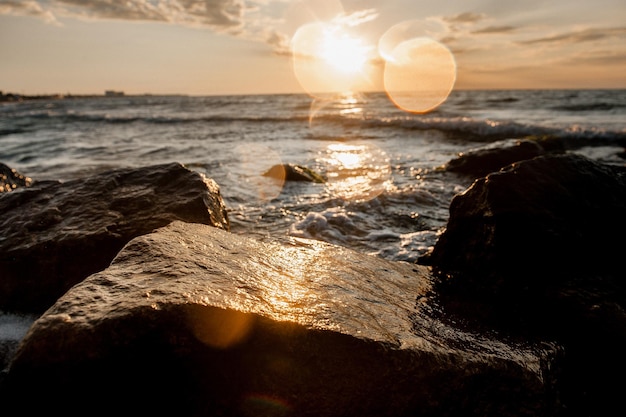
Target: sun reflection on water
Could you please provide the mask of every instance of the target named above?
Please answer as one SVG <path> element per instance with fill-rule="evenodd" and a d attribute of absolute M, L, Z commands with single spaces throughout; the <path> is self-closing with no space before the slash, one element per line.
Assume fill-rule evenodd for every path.
<path fill-rule="evenodd" d="M 391 184 L 391 169 L 387 154 L 379 148 L 372 144 L 364 142 L 334 143 L 328 146 L 320 162 L 326 166 L 327 187 L 332 194 L 345 200 L 358 202 L 371 200 L 386 190 Z"/>

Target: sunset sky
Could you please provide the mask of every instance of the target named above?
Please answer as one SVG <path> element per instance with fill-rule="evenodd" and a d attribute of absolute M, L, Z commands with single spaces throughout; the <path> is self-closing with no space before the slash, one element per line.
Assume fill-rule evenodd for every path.
<path fill-rule="evenodd" d="M 326 75 L 332 77 L 353 68 L 340 68 L 363 58 L 369 68 L 365 90 L 382 89 L 381 72 L 385 64 L 378 46 L 380 39 L 398 24 L 409 21 L 406 27 L 430 28 L 427 34 L 450 50 L 456 63 L 455 89 L 507 88 L 626 88 L 626 3 L 622 0 L 529 0 L 513 2 L 500 0 L 93 0 L 0 0 L 0 91 L 27 94 L 101 94 L 108 89 L 124 91 L 128 94 L 185 94 L 196 95 L 282 93 L 303 92 L 303 87 L 294 73 L 292 40 L 303 26 L 319 22 L 339 22 L 349 35 L 331 40 L 321 53 L 338 65 Z M 363 51 L 363 56 L 354 56 L 339 44 Z M 325 45 L 322 39 L 310 41 Z"/>

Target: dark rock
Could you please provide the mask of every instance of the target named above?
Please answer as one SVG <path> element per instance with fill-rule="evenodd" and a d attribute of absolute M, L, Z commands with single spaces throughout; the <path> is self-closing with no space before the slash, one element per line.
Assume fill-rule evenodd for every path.
<path fill-rule="evenodd" d="M 134 237 L 150 232 L 175 220 L 203 223 L 226 229 L 230 228 L 226 211 L 216 182 L 175 163 L 136 169 L 125 169 L 108 172 L 87 179 L 29 187 L 9 193 L 0 194 L 1 232 L 0 243 L 0 310 L 41 313 L 69 288 L 91 274 L 106 268 L 121 248 Z"/>
<path fill-rule="evenodd" d="M 106 270 L 96 273 L 71 289 L 33 324 L 16 354 L 0 392 L 0 403 L 15 415 L 63 414 L 84 416 L 87 404 L 90 415 L 150 415 L 203 416 L 434 416 L 554 416 L 558 410 L 558 399 L 553 387 L 556 351 L 550 345 L 513 345 L 487 336 L 463 331 L 434 318 L 425 297 L 433 287 L 428 268 L 401 262 L 392 262 L 317 241 L 294 239 L 284 243 L 260 242 L 203 225 L 175 222 L 155 232 L 131 240 Z"/>
<path fill-rule="evenodd" d="M 476 181 L 468 190 L 452 199 L 447 228 L 436 244 L 429 261 L 442 281 L 437 291 L 447 311 L 522 337 L 557 340 L 566 350 L 564 378 L 570 415 L 626 415 L 626 407 L 621 399 L 622 384 L 615 384 L 626 371 L 626 283 L 624 279 L 623 242 L 626 230 L 626 170 L 622 167 L 601 164 L 581 156 L 564 155 L 539 157 L 520 163 Z"/>
<path fill-rule="evenodd" d="M 2 163 L 0 163 L 0 193 L 9 192 L 14 190 L 19 187 L 29 187 L 32 183 L 32 179 L 21 174 L 17 170 L 13 169 Z"/>
<path fill-rule="evenodd" d="M 477 178 L 499 170 L 515 162 L 530 159 L 542 155 L 546 153 L 543 148 L 537 141 L 531 140 L 516 140 L 512 141 L 503 141 L 480 148 L 459 154 L 457 158 L 450 160 L 444 168 L 451 172 L 456 172 L 467 175 L 471 175 Z"/>
<path fill-rule="evenodd" d="M 269 170 L 262 174 L 263 176 L 270 177 L 282 181 L 298 181 L 318 183 L 325 183 L 326 181 L 321 175 L 310 169 L 299 165 L 288 164 L 273 165 Z"/>

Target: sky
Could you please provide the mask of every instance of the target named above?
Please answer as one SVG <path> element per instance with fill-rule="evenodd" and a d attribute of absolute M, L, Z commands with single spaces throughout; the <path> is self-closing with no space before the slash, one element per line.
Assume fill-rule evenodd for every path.
<path fill-rule="evenodd" d="M 411 39 L 427 37 L 451 55 L 444 60 L 445 65 L 453 64 L 454 80 L 449 80 L 455 89 L 604 88 L 626 88 L 626 2 L 622 0 L 528 0 L 515 2 L 500 0 L 123 0 L 0 0 L 0 91 L 29 95 L 44 94 L 103 94 L 105 90 L 123 91 L 127 94 L 182 94 L 197 95 L 290 93 L 309 92 L 308 77 L 315 72 L 324 79 L 360 79 L 357 89 L 378 91 L 384 88 L 389 67 L 393 64 L 390 57 Z M 305 69 L 315 53 L 323 66 Z"/>

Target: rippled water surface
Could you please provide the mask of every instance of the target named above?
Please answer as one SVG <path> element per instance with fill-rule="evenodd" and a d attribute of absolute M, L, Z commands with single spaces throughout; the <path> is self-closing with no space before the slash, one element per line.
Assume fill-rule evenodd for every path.
<path fill-rule="evenodd" d="M 50 179 L 68 180 L 119 167 L 135 167 L 177 161 L 218 181 L 228 208 L 233 232 L 261 237 L 290 235 L 320 239 L 390 259 L 414 261 L 431 248 L 446 223 L 450 199 L 470 185 L 472 180 L 436 170 L 460 152 L 510 138 L 549 134 L 573 140 L 582 139 L 604 144 L 585 151 L 595 158 L 621 164 L 611 143 L 623 142 L 626 136 L 626 90 L 570 90 L 554 91 L 522 91 L 455 91 L 436 111 L 423 115 L 406 113 L 394 107 L 385 94 L 346 95 L 334 101 L 316 101 L 305 95 L 225 96 L 219 97 L 139 96 L 30 101 L 0 104 L 0 161 L 37 180 Z M 263 175 L 273 164 L 294 163 L 313 169 L 328 179 L 325 184 L 295 182 L 283 184 Z"/>

